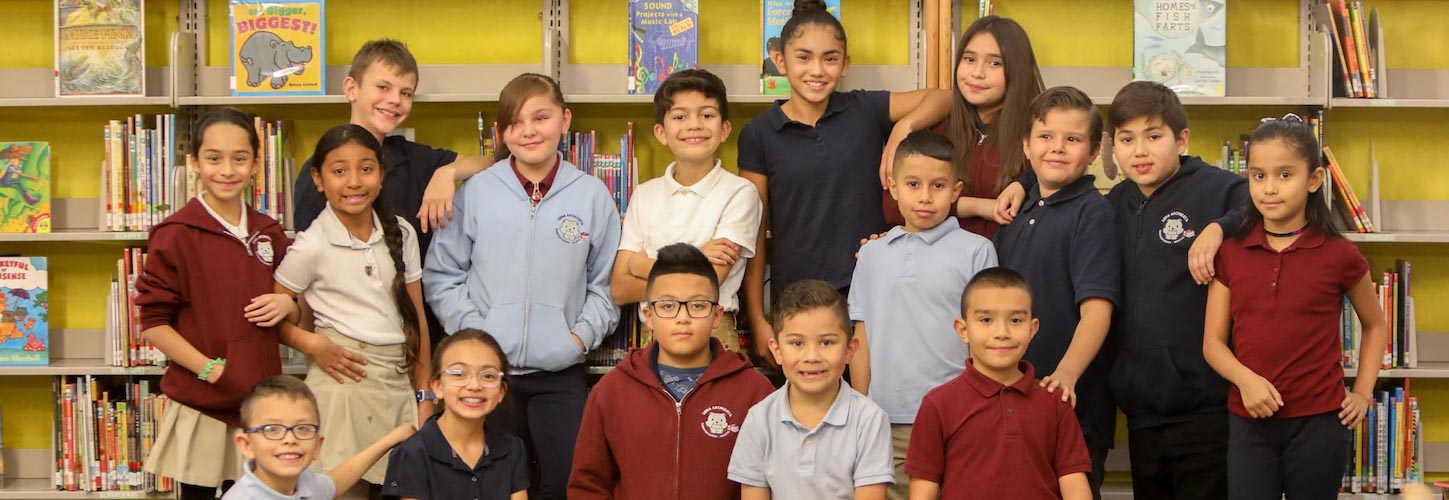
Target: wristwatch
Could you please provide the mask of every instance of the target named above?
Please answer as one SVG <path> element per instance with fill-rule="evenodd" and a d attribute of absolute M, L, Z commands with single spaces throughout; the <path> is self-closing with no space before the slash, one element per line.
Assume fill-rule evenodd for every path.
<path fill-rule="evenodd" d="M 437 401 L 437 396 L 433 391 L 427 390 L 420 390 L 415 393 L 416 398 L 417 402 L 430 401 Z"/>

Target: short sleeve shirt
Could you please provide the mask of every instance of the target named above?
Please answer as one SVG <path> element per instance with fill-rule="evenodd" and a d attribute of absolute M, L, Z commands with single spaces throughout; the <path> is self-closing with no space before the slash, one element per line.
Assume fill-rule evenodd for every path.
<path fill-rule="evenodd" d="M 222 500 L 331 500 L 336 492 L 336 486 L 330 477 L 315 472 L 311 469 L 304 469 L 299 477 L 293 494 L 289 495 L 278 492 L 265 484 L 254 473 L 256 465 L 254 460 L 247 460 L 244 467 L 244 475 L 222 496 Z"/>
<path fill-rule="evenodd" d="M 1345 396 L 1339 328 L 1344 296 L 1366 277 L 1368 263 L 1354 245 L 1343 237 L 1329 236 L 1311 228 L 1283 250 L 1275 251 L 1267 243 L 1263 227 L 1259 224 L 1241 236 L 1225 241 L 1217 257 L 1217 279 L 1231 291 L 1232 349 L 1241 363 L 1273 384 L 1283 398 L 1284 407 L 1270 418 L 1279 419 L 1313 415 L 1338 410 Z M 1244 407 L 1240 391 L 1234 385 L 1229 392 L 1229 410 L 1239 416 L 1250 417 Z"/>
<path fill-rule="evenodd" d="M 905 466 L 907 475 L 940 484 L 942 499 L 1060 498 L 1059 478 L 1070 474 L 1090 472 L 1092 464 L 1074 412 L 1069 404 L 1040 388 L 1030 364 L 1023 362 L 1019 366 L 1025 376 L 1009 386 L 996 382 L 970 366 L 960 375 L 926 395 L 912 430 Z"/>
<path fill-rule="evenodd" d="M 623 220 L 623 228 L 619 250 L 645 254 L 648 258 L 657 258 L 658 250 L 668 245 L 682 242 L 701 248 L 713 239 L 724 238 L 740 246 L 740 258 L 720 284 L 719 303 L 727 311 L 737 311 L 739 307 L 737 293 L 741 285 L 747 258 L 753 258 L 763 210 L 759 194 L 752 183 L 724 169 L 716 159 L 716 166 L 702 178 L 688 187 L 675 180 L 675 164 L 671 163 L 662 176 L 639 185 L 632 196 Z"/>
<path fill-rule="evenodd" d="M 329 206 L 318 218 L 317 222 L 299 235 L 275 273 L 276 281 L 293 292 L 303 295 L 314 312 L 317 326 L 332 328 L 349 337 L 375 345 L 395 345 L 405 341 L 402 318 L 395 305 L 392 286 L 397 270 L 386 241 L 380 220 L 373 214 L 373 228 L 367 242 L 363 242 L 354 237 Z M 403 279 L 406 284 L 420 280 L 422 274 L 416 230 L 401 217 L 397 217 L 398 227 L 402 234 Z"/>
<path fill-rule="evenodd" d="M 789 404 L 789 382 L 750 409 L 737 439 L 728 469 L 728 478 L 741 484 L 770 489 L 772 498 L 791 499 L 832 499 L 849 500 L 854 498 L 854 488 L 894 482 L 889 420 L 885 412 L 863 395 L 842 383 L 836 398 L 823 420 L 813 429 L 808 429 L 795 420 Z"/>
<path fill-rule="evenodd" d="M 521 439 L 496 429 L 488 429 L 485 435 L 486 452 L 471 468 L 455 453 L 437 425 L 438 416 L 434 416 L 427 421 L 419 431 L 394 449 L 390 455 L 382 491 L 382 496 L 437 500 L 474 499 L 481 500 L 506 500 L 515 492 L 526 490 L 530 485 L 528 473 L 528 456 Z"/>
<path fill-rule="evenodd" d="M 783 112 L 780 101 L 746 125 L 739 138 L 739 169 L 767 176 L 770 228 L 774 239 L 772 259 L 772 288 L 777 290 L 802 279 L 824 279 L 838 288 L 849 286 L 860 239 L 888 229 L 883 218 L 878 170 L 885 142 L 891 131 L 889 91 L 854 91 L 833 93 L 825 111 L 813 127 L 790 119 Z"/>
<path fill-rule="evenodd" d="M 1114 213 L 1108 201 L 1095 189 L 1093 175 L 1086 175 L 1045 199 L 1038 187 L 1031 189 L 1018 217 L 997 232 L 994 241 L 1001 264 L 1023 274 L 1031 288 L 1034 315 L 1040 320 L 1040 329 L 1032 341 L 1024 358 L 1043 376 L 1052 374 L 1072 343 L 1080 316 L 1079 304 L 1088 298 L 1102 298 L 1117 304 L 1120 299 L 1120 244 L 1116 236 Z M 1079 420 L 1092 446 L 1109 446 L 1115 427 L 1116 416 L 1107 387 L 1106 372 L 1113 354 L 1108 341 L 1076 384 Z"/>
<path fill-rule="evenodd" d="M 917 407 L 927 392 L 959 375 L 966 366 L 967 348 L 953 329 L 953 321 L 960 316 L 960 295 L 968 283 L 980 270 L 997 266 L 997 256 L 991 242 L 978 235 L 962 230 L 954 217 L 949 217 L 932 229 L 912 234 L 899 225 L 883 237 L 862 247 L 849 298 L 850 319 L 865 323 L 872 366 L 885 367 L 872 374 L 869 397 L 889 414 L 891 423 L 909 425 L 915 420 Z"/>

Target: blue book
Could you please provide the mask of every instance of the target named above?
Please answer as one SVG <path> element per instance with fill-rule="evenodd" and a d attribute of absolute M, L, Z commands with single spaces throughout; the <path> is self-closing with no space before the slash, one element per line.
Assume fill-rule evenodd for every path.
<path fill-rule="evenodd" d="M 2 257 L 0 261 L 0 366 L 49 366 L 48 303 L 48 267 L 46 257 Z"/>
<path fill-rule="evenodd" d="M 629 71 L 627 87 L 628 94 L 639 94 L 652 95 L 669 75 L 679 70 L 698 67 L 699 33 L 699 0 L 629 0 Z"/>
<path fill-rule="evenodd" d="M 772 61 L 770 53 L 783 51 L 784 42 L 781 35 L 784 25 L 793 14 L 794 0 L 760 0 L 762 4 L 762 30 L 761 94 L 770 95 L 790 95 L 790 84 L 788 80 Z M 827 11 L 839 19 L 841 15 L 841 0 L 825 0 Z"/>

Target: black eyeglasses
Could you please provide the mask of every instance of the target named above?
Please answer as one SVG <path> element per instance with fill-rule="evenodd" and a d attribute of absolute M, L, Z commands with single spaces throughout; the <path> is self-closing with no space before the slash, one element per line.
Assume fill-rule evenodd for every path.
<path fill-rule="evenodd" d="M 319 430 L 319 426 L 315 424 L 309 424 L 305 423 L 291 426 L 287 426 L 279 424 L 272 424 L 264 425 L 245 430 L 247 434 L 261 433 L 266 439 L 275 441 L 282 440 L 288 432 L 291 432 L 296 439 L 305 441 L 315 439 Z"/>
<path fill-rule="evenodd" d="M 682 306 L 688 309 L 688 313 L 689 317 L 698 319 L 707 318 L 712 314 L 717 302 L 708 300 L 693 300 L 687 301 L 665 300 L 659 300 L 657 301 L 652 301 L 649 306 L 655 315 L 661 318 L 673 318 L 677 317 Z"/>

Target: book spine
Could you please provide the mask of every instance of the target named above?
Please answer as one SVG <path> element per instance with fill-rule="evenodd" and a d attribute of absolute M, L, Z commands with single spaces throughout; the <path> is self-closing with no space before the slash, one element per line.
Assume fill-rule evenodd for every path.
<path fill-rule="evenodd" d="M 1344 0 L 1334 0 L 1334 6 L 1338 12 L 1345 52 L 1345 58 L 1348 64 L 1348 70 L 1351 76 L 1352 90 L 1351 97 L 1365 97 L 1362 75 L 1359 69 L 1355 37 L 1350 21 L 1349 10 Z"/>

